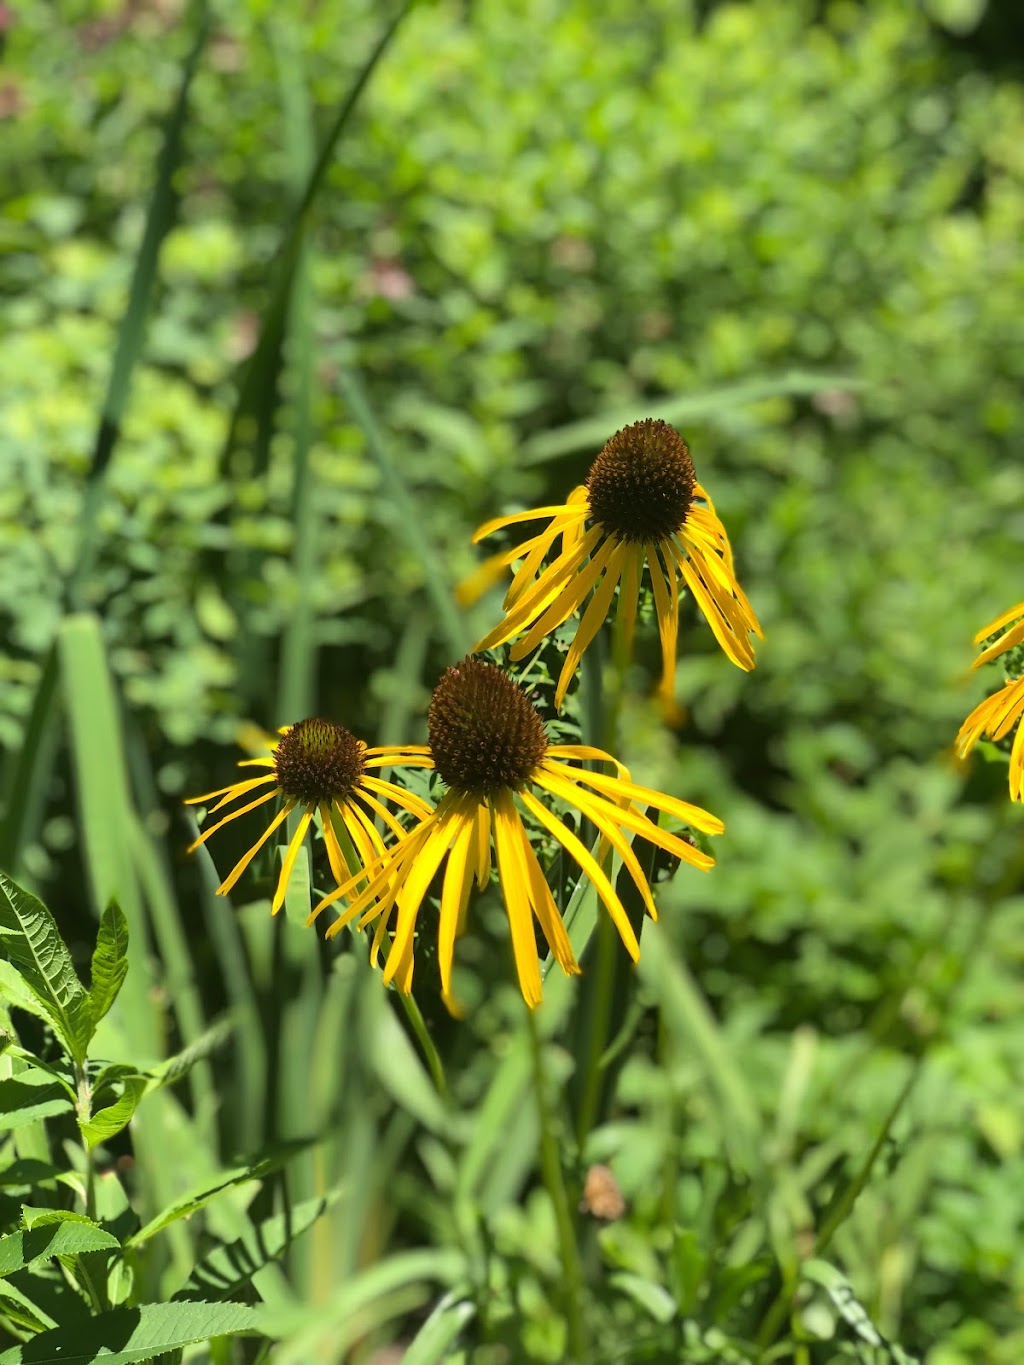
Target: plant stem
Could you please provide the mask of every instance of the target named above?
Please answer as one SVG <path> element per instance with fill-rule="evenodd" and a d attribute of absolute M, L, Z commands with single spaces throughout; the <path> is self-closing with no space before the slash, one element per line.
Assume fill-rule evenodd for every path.
<path fill-rule="evenodd" d="M 92 1149 L 83 1128 L 91 1119 L 92 1092 L 87 1070 L 87 1062 L 75 1062 L 75 1071 L 77 1100 L 76 1107 L 83 1148 L 85 1164 L 85 1213 L 88 1218 L 95 1220 L 96 1216 L 95 1181 L 95 1165 Z"/>
<path fill-rule="evenodd" d="M 581 1263 L 573 1219 L 546 1095 L 542 1045 L 534 1015 L 527 1009 L 527 1026 L 530 1042 L 534 1087 L 540 1131 L 541 1164 L 544 1181 L 554 1210 L 564 1279 L 564 1296 L 569 1345 L 567 1364 L 584 1365 L 590 1359 L 582 1311 L 583 1284 Z"/>

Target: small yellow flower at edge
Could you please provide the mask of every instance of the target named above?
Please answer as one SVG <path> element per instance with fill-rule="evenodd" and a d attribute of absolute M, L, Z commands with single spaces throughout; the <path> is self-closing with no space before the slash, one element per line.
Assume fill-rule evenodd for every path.
<path fill-rule="evenodd" d="M 982 736 L 995 741 L 1003 739 L 1024 716 L 1024 676 L 1008 679 L 1002 688 L 983 700 L 966 718 L 956 738 L 955 745 L 959 758 L 964 759 Z M 1002 632 L 974 661 L 974 668 L 987 663 L 1024 643 L 1024 601 L 1000 615 L 976 634 L 974 643 L 980 643 L 998 632 Z M 1011 800 L 1024 800 L 1024 725 L 1020 725 L 1012 743 L 1009 767 L 1009 788 Z"/>

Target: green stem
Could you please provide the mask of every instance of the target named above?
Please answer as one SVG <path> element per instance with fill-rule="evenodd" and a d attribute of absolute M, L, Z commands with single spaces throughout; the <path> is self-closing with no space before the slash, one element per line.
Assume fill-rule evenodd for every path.
<path fill-rule="evenodd" d="M 614 924 L 609 915 L 599 911 L 595 934 L 596 938 L 594 957 L 587 967 L 588 987 L 586 994 L 587 1022 L 583 1032 L 586 1038 L 586 1051 L 582 1064 L 582 1080 L 575 1119 L 577 1146 L 582 1154 L 586 1139 L 598 1118 L 603 1085 L 603 1069 L 602 1062 L 609 1038 L 612 1004 L 615 992 L 617 958 L 621 949 Z"/>
<path fill-rule="evenodd" d="M 447 1100 L 448 1090 L 442 1059 L 429 1033 L 418 1005 L 412 996 L 399 992 L 398 997 L 402 1007 L 419 1043 L 436 1089 L 441 1098 Z"/>
<path fill-rule="evenodd" d="M 96 1217 L 95 1176 L 95 1164 L 92 1150 L 84 1131 L 85 1126 L 91 1121 L 92 1090 L 87 1071 L 87 1062 L 75 1062 L 75 1074 L 77 1099 L 76 1106 L 85 1162 L 85 1214 L 94 1221 Z"/>
<path fill-rule="evenodd" d="M 542 1173 L 554 1211 L 564 1279 L 564 1296 L 569 1344 L 567 1364 L 584 1365 L 590 1359 L 582 1311 L 583 1287 L 582 1268 L 571 1209 L 552 1123 L 552 1116 L 546 1099 L 542 1046 L 534 1014 L 527 1009 L 527 1027 L 530 1043 L 534 1089 L 539 1123 Z"/>
<path fill-rule="evenodd" d="M 822 1256 L 836 1231 L 850 1214 L 857 1199 L 869 1180 L 874 1166 L 888 1139 L 893 1126 L 920 1075 L 922 1058 L 918 1058 L 859 1170 L 828 1209 L 815 1241 L 813 1256 Z M 798 1283 L 799 1275 L 791 1275 L 786 1279 L 764 1318 L 757 1337 L 758 1346 L 764 1351 L 775 1340 L 790 1309 Z"/>

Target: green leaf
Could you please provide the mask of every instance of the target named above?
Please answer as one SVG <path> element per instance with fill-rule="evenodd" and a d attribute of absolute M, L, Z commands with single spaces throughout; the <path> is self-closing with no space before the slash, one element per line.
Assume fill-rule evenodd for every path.
<path fill-rule="evenodd" d="M 3 815 L 0 819 L 0 865 L 16 871 L 19 867 L 21 850 L 32 840 L 40 822 L 53 760 L 59 736 L 56 704 L 58 673 L 56 649 L 52 644 L 47 653 L 24 729 L 22 747 L 12 765 L 10 780 L 6 786 Z"/>
<path fill-rule="evenodd" d="M 91 987 L 88 994 L 93 1027 L 105 1016 L 116 999 L 128 969 L 128 927 L 126 918 L 115 901 L 110 901 L 103 913 L 91 962 Z"/>
<path fill-rule="evenodd" d="M 48 909 L 4 874 L 0 872 L 0 945 L 46 1013 L 48 1019 L 70 1056 L 78 1062 L 84 1061 L 90 1033 L 87 995 L 75 972 L 70 954 Z"/>
<path fill-rule="evenodd" d="M 612 1274 L 609 1278 L 610 1284 L 630 1298 L 653 1319 L 660 1324 L 666 1324 L 678 1315 L 678 1307 L 671 1294 L 660 1284 L 632 1272 L 620 1271 Z"/>
<path fill-rule="evenodd" d="M 349 1277 L 323 1306 L 313 1309 L 308 1305 L 290 1304 L 266 1310 L 268 1331 L 277 1336 L 289 1335 L 287 1345 L 279 1347 L 275 1355 L 275 1365 L 302 1365 L 317 1358 L 318 1343 L 328 1335 L 335 1350 L 340 1351 L 366 1333 L 360 1325 L 365 1314 L 381 1322 L 408 1310 L 408 1300 L 403 1298 L 404 1307 L 392 1301 L 392 1296 L 403 1290 L 417 1290 L 422 1297 L 425 1287 L 436 1282 L 450 1286 L 463 1281 L 466 1269 L 465 1256 L 451 1249 L 435 1248 L 396 1253 Z M 0 1365 L 6 1365 L 1 1355 Z"/>
<path fill-rule="evenodd" d="M 137 842 L 117 690 L 107 662 L 101 623 L 94 614 L 80 614 L 63 619 L 58 634 L 64 695 L 69 719 L 76 799 L 82 831 L 82 849 L 92 902 L 98 915 L 114 899 L 124 911 L 131 932 L 130 967 L 115 1014 L 132 1040 L 132 1061 L 147 1060 L 160 1052 L 146 951 L 146 929 L 134 855 Z"/>
<path fill-rule="evenodd" d="M 175 1200 L 148 1223 L 129 1238 L 125 1246 L 136 1247 L 147 1241 L 158 1232 L 172 1223 L 200 1209 L 225 1190 L 251 1180 L 260 1180 L 308 1144 L 303 1141 L 279 1145 L 273 1154 L 247 1165 L 242 1165 L 221 1173 L 215 1180 L 204 1184 Z"/>
<path fill-rule="evenodd" d="M 171 1085 L 186 1077 L 195 1065 L 207 1058 L 225 1043 L 237 1027 L 232 1019 L 227 1017 L 216 1020 L 193 1042 L 152 1069 L 147 1074 L 151 1091 L 167 1085 Z"/>
<path fill-rule="evenodd" d="M 473 1303 L 452 1291 L 442 1297 L 426 1321 L 409 1344 L 402 1358 L 402 1365 L 433 1365 L 449 1358 L 448 1351 L 464 1327 L 475 1316 L 476 1308 Z"/>
<path fill-rule="evenodd" d="M 16 1159 L 0 1170 L 0 1189 L 24 1187 L 31 1188 L 39 1184 L 51 1183 L 59 1173 L 58 1168 L 45 1161 L 30 1157 Z"/>
<path fill-rule="evenodd" d="M 79 1124 L 80 1130 L 90 1150 L 118 1133 L 128 1124 L 149 1084 L 148 1078 L 141 1075 L 123 1077 L 122 1081 L 124 1088 L 120 1097 L 113 1103 L 95 1112 L 89 1121 Z"/>
<path fill-rule="evenodd" d="M 82 1365 L 100 1359 L 104 1365 L 124 1365 L 128 1362 L 145 1361 L 156 1355 L 211 1338 L 261 1331 L 262 1311 L 242 1304 L 162 1303 L 115 1309 L 63 1327 L 42 1333 L 31 1341 L 11 1348 L 0 1354 L 0 1365 Z"/>
<path fill-rule="evenodd" d="M 0 1237 L 0 1276 L 6 1276 L 50 1257 L 116 1249 L 121 1245 L 114 1236 L 89 1220 L 81 1218 L 60 1218 L 41 1225 Z"/>
<path fill-rule="evenodd" d="M 0 998 L 10 1007 L 14 1007 L 32 1014 L 52 1026 L 51 1016 L 28 987 L 18 970 L 5 958 L 0 958 Z"/>
<path fill-rule="evenodd" d="M 200 1298 L 207 1300 L 227 1298 L 238 1293 L 250 1283 L 253 1276 L 264 1266 L 276 1260 L 290 1243 L 313 1224 L 337 1199 L 340 1193 L 336 1190 L 327 1196 L 306 1200 L 284 1213 L 276 1215 L 256 1224 L 241 1237 L 229 1244 L 217 1247 L 197 1263 L 185 1285 L 175 1296 L 176 1300 Z"/>
<path fill-rule="evenodd" d="M 63 1085 L 40 1072 L 28 1071 L 16 1077 L 0 1081 L 0 1131 L 8 1131 L 73 1108 L 73 1103 Z"/>

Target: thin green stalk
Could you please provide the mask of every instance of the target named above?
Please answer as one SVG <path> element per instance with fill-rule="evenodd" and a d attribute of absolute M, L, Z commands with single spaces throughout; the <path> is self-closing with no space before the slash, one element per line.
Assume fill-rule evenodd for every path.
<path fill-rule="evenodd" d="M 581 1081 L 575 1116 L 575 1129 L 578 1148 L 582 1152 L 587 1137 L 597 1121 L 600 1111 L 603 1086 L 603 1058 L 610 1032 L 612 1003 L 615 995 L 617 958 L 622 951 L 615 926 L 608 913 L 599 913 L 596 929 L 593 958 L 587 965 L 586 999 L 580 998 L 580 1008 L 586 1010 L 585 1027 L 580 1031 L 586 1041 L 586 1052 L 580 1063 Z"/>
<path fill-rule="evenodd" d="M 88 1218 L 95 1220 L 96 1215 L 95 1163 L 92 1150 L 84 1131 L 86 1125 L 92 1120 L 92 1090 L 88 1076 L 87 1061 L 74 1062 L 76 1093 L 76 1109 L 82 1141 L 85 1170 L 85 1213 Z"/>
<path fill-rule="evenodd" d="M 527 1009 L 527 1029 L 530 1042 L 534 1094 L 539 1121 L 542 1175 L 554 1210 L 564 1281 L 563 1285 L 569 1344 L 568 1360 L 577 1365 L 584 1365 L 590 1358 L 583 1314 L 583 1279 L 581 1262 L 574 1224 L 546 1093 L 542 1045 L 533 1013 Z"/>
<path fill-rule="evenodd" d="M 441 1097 L 447 1101 L 448 1089 L 442 1060 L 430 1036 L 418 1005 L 412 996 L 399 991 L 398 998 L 419 1043 L 436 1089 Z"/>
<path fill-rule="evenodd" d="M 874 1166 L 888 1139 L 894 1124 L 920 1075 L 922 1058 L 918 1058 L 880 1129 L 876 1139 L 856 1174 L 841 1191 L 829 1208 L 815 1240 L 814 1256 L 823 1255 L 835 1233 L 850 1214 L 857 1199 L 869 1180 Z M 771 1345 L 780 1331 L 791 1306 L 798 1284 L 798 1275 L 791 1275 L 786 1278 L 775 1299 L 769 1307 L 757 1336 L 757 1342 L 762 1351 Z"/>
<path fill-rule="evenodd" d="M 439 1095 L 447 1101 L 449 1093 L 443 1063 L 430 1035 L 418 1005 L 412 997 L 399 992 L 398 998 L 419 1044 L 432 1079 Z M 332 821 L 344 859 L 350 868 L 359 866 L 359 859 L 343 821 L 332 816 Z M 350 928 L 354 935 L 360 934 L 354 923 Z"/>

